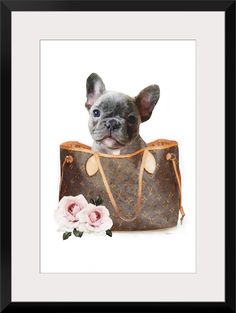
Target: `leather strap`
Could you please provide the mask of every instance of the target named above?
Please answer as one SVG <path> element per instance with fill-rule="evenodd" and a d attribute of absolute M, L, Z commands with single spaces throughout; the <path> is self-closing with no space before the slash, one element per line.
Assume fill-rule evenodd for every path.
<path fill-rule="evenodd" d="M 176 158 L 174 154 L 172 153 L 167 153 L 166 158 L 166 159 L 171 161 L 175 174 L 178 186 L 180 198 L 179 200 L 180 204 L 180 208 L 179 209 L 181 214 L 181 218 L 180 220 L 182 224 L 185 214 L 184 210 L 182 206 L 182 195 L 181 180 L 181 176 L 177 169 L 176 160 Z"/>
<path fill-rule="evenodd" d="M 61 175 L 59 189 L 61 194 L 61 187 L 63 180 L 64 174 L 64 170 L 65 164 L 72 163 L 73 161 L 73 157 L 71 155 L 67 155 L 64 160 L 61 167 Z"/>
<path fill-rule="evenodd" d="M 121 216 L 121 211 L 116 202 L 114 198 L 102 166 L 98 153 L 94 153 L 95 156 L 97 161 L 100 173 L 102 177 L 103 182 L 110 200 L 113 206 L 117 216 L 118 217 L 122 220 L 126 222 L 131 222 L 135 220 L 139 215 L 141 209 L 142 191 L 142 181 L 144 170 L 145 162 L 147 154 L 147 150 L 144 150 L 140 167 L 140 170 L 138 180 L 138 187 L 137 202 L 135 210 L 135 214 L 133 218 L 128 218 Z"/>

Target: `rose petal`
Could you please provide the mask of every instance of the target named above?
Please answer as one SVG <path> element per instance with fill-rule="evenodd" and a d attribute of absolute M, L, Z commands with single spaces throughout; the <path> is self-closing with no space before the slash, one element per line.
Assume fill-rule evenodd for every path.
<path fill-rule="evenodd" d="M 81 194 L 75 197 L 75 198 L 77 202 L 78 203 L 81 210 L 85 209 L 87 207 L 88 203 L 84 196 Z"/>
<path fill-rule="evenodd" d="M 110 213 L 108 209 L 104 206 L 100 205 L 101 206 L 97 206 L 96 208 L 102 211 L 104 217 L 109 217 L 110 215 Z"/>

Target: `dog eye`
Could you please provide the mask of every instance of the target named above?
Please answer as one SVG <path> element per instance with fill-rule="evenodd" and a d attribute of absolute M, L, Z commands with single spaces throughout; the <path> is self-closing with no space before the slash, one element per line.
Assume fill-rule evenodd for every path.
<path fill-rule="evenodd" d="M 100 111 L 98 109 L 94 109 L 96 110 L 93 110 L 93 116 L 95 117 L 99 117 L 100 115 Z"/>
<path fill-rule="evenodd" d="M 128 122 L 132 124 L 134 124 L 136 121 L 136 117 L 134 115 L 130 115 L 129 117 L 128 115 Z"/>

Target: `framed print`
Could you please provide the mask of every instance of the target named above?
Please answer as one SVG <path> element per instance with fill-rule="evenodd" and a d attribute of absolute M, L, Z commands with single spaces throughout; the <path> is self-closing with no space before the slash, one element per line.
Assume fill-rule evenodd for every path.
<path fill-rule="evenodd" d="M 235 1 L 156 1 L 1 1 L 1 230 L 1 311 L 45 309 L 62 312 L 88 311 L 138 308 L 144 312 L 152 311 L 175 312 L 235 312 L 235 218 L 234 177 L 235 161 L 233 155 L 235 139 Z"/>
<path fill-rule="evenodd" d="M 41 89 L 41 189 L 41 271 L 45 273 L 69 272 L 144 272 L 183 272 L 194 273 L 196 268 L 195 241 L 195 106 L 195 41 L 191 40 L 58 40 L 40 40 Z M 87 76 L 97 77 L 93 71 L 101 75 L 97 79 L 103 83 L 108 90 L 121 90 L 127 94 L 138 94 L 147 88 L 152 89 L 152 82 L 160 84 L 160 93 L 167 88 L 172 90 L 170 95 L 178 92 L 184 84 L 186 88 L 180 100 L 168 99 L 166 95 L 160 97 L 150 119 L 140 124 L 139 134 L 147 143 L 151 142 L 156 144 L 148 147 L 148 158 L 154 156 L 154 173 L 142 171 L 142 163 L 145 168 L 143 151 L 136 139 L 129 141 L 122 150 L 132 149 L 132 145 L 140 147 L 118 155 L 110 154 L 109 148 L 98 146 L 98 160 L 85 145 L 92 145 L 94 136 L 89 131 L 88 125 L 89 119 L 88 109 L 84 106 Z M 62 202 L 66 200 L 66 196 L 77 196 L 81 194 L 89 201 L 101 195 L 104 207 L 108 207 L 113 224 L 112 231 L 119 231 L 114 234 L 108 248 L 105 238 L 83 235 L 82 239 L 97 242 L 97 248 L 87 250 L 87 242 L 69 266 L 61 253 L 63 246 L 55 250 L 49 247 L 64 245 L 62 238 L 63 234 L 74 234 L 67 221 L 61 221 L 61 204 L 56 212 L 57 227 L 63 231 L 56 232 L 53 213 L 49 208 L 57 207 L 58 193 Z M 187 171 L 190 184 L 186 186 L 183 182 L 183 205 L 191 208 L 188 212 L 189 223 L 177 222 L 179 211 L 178 185 L 171 185 L 176 182 L 176 177 L 170 182 L 167 172 L 174 174 L 172 165 L 166 169 L 161 179 L 162 168 L 172 161 L 161 158 L 163 154 L 173 153 L 177 154 L 177 147 L 171 138 L 177 140 L 181 149 L 180 160 L 183 180 Z M 100 249 L 105 250 L 95 263 L 82 259 L 79 268 L 76 260 L 80 253 L 86 254 L 92 261 L 94 253 L 99 253 Z M 99 167 L 96 172 L 88 175 L 89 162 L 98 162 Z M 59 146 L 62 142 L 61 153 L 62 178 L 59 192 L 58 187 L 60 179 L 59 170 Z M 55 108 L 50 104 L 52 100 L 58 105 L 56 119 L 53 124 L 55 135 L 49 136 L 55 115 Z M 166 261 L 171 259 L 173 250 L 177 245 L 180 252 L 174 263 Z M 79 241 L 73 236 L 68 239 L 68 248 L 74 250 L 74 240 Z M 163 203 L 163 210 L 154 210 L 153 201 Z M 125 125 L 120 135 L 119 140 L 125 141 Z M 141 254 L 139 247 L 143 239 L 146 243 L 144 250 Z M 126 254 L 126 259 L 120 259 L 118 253 L 123 250 Z M 116 113 L 115 121 L 123 122 L 121 114 Z M 110 121 L 105 116 L 97 126 L 99 132 L 101 123 Z M 106 260 L 112 254 L 115 260 L 108 264 Z M 144 259 L 148 253 L 150 261 L 148 267 Z M 64 163 L 69 157 L 74 159 L 71 163 Z M 159 131 L 158 137 L 168 139 L 160 142 L 156 136 Z M 64 101 L 69 97 L 70 109 Z M 56 70 L 60 63 L 60 78 Z M 71 89 L 73 82 L 80 87 Z M 129 72 L 129 76 L 124 75 L 124 68 Z M 106 108 L 99 107 L 100 115 Z M 112 92 L 108 91 L 107 96 L 109 101 Z M 121 59 L 122 66 L 114 61 Z M 134 129 L 134 137 L 137 133 L 136 125 Z M 182 161 L 182 155 L 189 155 Z M 160 246 L 156 236 L 160 236 Z M 184 126 L 178 130 L 179 123 Z M 164 189 L 155 188 L 157 184 Z M 116 97 L 121 97 L 121 93 L 117 93 Z M 95 118 L 91 117 L 89 121 L 93 122 Z M 134 234 L 128 231 L 140 231 Z M 133 86 L 129 87 L 130 79 Z M 172 72 L 172 79 L 168 78 Z M 105 92 L 102 97 L 104 103 Z M 173 115 L 168 114 L 171 109 Z M 107 136 L 106 129 L 103 134 Z"/>

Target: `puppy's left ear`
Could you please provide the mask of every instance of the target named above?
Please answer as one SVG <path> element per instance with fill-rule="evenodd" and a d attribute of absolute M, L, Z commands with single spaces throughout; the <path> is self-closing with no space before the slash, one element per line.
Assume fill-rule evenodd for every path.
<path fill-rule="evenodd" d="M 158 85 L 150 85 L 141 91 L 135 98 L 135 102 L 139 110 L 141 118 L 141 121 L 144 122 L 150 118 L 152 114 L 152 112 L 156 104 L 159 99 L 160 95 L 160 89 Z"/>

